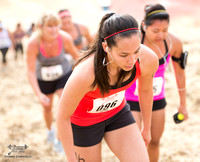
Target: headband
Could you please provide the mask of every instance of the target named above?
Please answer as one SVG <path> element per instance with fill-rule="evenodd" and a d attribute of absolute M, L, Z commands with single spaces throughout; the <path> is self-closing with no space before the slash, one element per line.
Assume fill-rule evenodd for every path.
<path fill-rule="evenodd" d="M 133 30 L 140 30 L 137 28 L 127 28 L 129 29 L 125 29 L 112 34 L 104 38 L 104 40 L 105 40 L 111 37 L 120 33 L 122 33 L 126 31 Z"/>
<path fill-rule="evenodd" d="M 145 19 L 153 14 L 161 12 L 163 12 L 167 13 L 166 10 L 157 10 L 153 11 L 148 14 L 147 15 Z"/>
<path fill-rule="evenodd" d="M 60 18 L 69 17 L 71 17 L 71 15 L 69 11 L 64 11 L 59 13 Z"/>

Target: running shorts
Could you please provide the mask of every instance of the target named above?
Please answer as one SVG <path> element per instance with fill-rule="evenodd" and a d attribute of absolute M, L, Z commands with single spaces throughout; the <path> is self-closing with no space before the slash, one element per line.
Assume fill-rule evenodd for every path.
<path fill-rule="evenodd" d="M 153 107 L 152 111 L 161 110 L 159 109 L 164 109 L 167 104 L 165 98 L 164 98 L 160 100 L 157 100 L 153 101 Z M 131 111 L 136 111 L 140 112 L 140 109 L 139 102 L 131 101 L 127 101 L 127 102 L 130 106 Z"/>
<path fill-rule="evenodd" d="M 71 122 L 73 132 L 74 144 L 76 146 L 83 147 L 87 147 L 95 145 L 101 142 L 104 136 L 104 133 L 110 131 L 111 131 L 124 127 L 133 123 L 135 123 L 135 121 L 130 110 L 130 106 L 127 104 L 126 103 L 125 107 L 112 117 L 104 121 L 93 125 L 87 126 L 79 126 L 72 123 Z"/>
<path fill-rule="evenodd" d="M 41 92 L 45 94 L 50 94 L 54 93 L 57 89 L 61 89 L 64 88 L 65 85 L 72 72 L 71 70 L 70 72 L 65 75 L 62 77 L 54 81 L 47 81 L 39 80 L 38 78 L 38 82 Z"/>

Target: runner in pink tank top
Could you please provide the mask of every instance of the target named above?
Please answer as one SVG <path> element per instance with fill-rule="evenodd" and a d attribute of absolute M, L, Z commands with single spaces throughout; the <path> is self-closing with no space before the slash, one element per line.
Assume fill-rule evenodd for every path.
<path fill-rule="evenodd" d="M 142 39 L 141 43 L 152 49 L 158 55 L 159 61 L 159 67 L 153 79 L 153 100 L 152 113 L 151 136 L 151 140 L 148 149 L 150 160 L 151 161 L 157 162 L 159 158 L 159 147 L 160 139 L 162 135 L 164 129 L 165 119 L 165 109 L 166 104 L 165 95 L 165 75 L 164 75 L 171 57 L 173 61 L 173 65 L 175 73 L 179 95 L 180 105 L 177 111 L 180 113 L 184 114 L 184 120 L 188 119 L 188 113 L 186 107 L 186 100 L 185 77 L 185 70 L 184 72 L 186 58 L 187 54 L 183 53 L 182 44 L 180 40 L 172 34 L 168 33 L 169 19 L 169 15 L 163 6 L 159 4 L 153 4 L 145 6 L 145 15 L 141 25 Z M 126 92 L 125 96 L 127 101 L 131 108 L 134 117 L 140 129 L 141 129 L 141 123 L 142 119 L 140 109 L 143 103 L 139 102 L 138 94 L 142 93 L 138 90 L 139 84 L 138 86 L 139 81 L 136 81 Z"/>
<path fill-rule="evenodd" d="M 150 140 L 151 110 L 153 98 L 153 77 L 158 67 L 158 57 L 154 52 L 145 46 L 141 45 L 140 34 L 137 21 L 131 15 L 118 15 L 114 13 L 109 13 L 104 16 L 101 21 L 95 42 L 88 50 L 84 52 L 82 56 L 78 61 L 70 77 L 65 86 L 59 105 L 57 119 L 57 124 L 60 138 L 68 160 L 75 161 L 93 161 L 91 162 L 101 161 L 101 145 L 103 137 L 111 149 L 121 161 L 142 161 L 149 162 L 146 146 Z M 144 129 L 140 132 L 131 113 L 130 108 L 125 99 L 125 90 L 134 83 L 137 78 L 143 83 L 138 90 L 144 92 L 141 96 L 141 102 L 146 106 L 141 108 L 145 113 L 143 114 L 144 124 Z"/>
<path fill-rule="evenodd" d="M 165 47 L 166 51 L 165 55 L 160 59 L 159 60 L 159 66 L 155 74 L 153 81 L 153 100 L 158 102 L 156 106 L 154 101 L 153 111 L 154 110 L 156 110 L 164 108 L 166 106 L 165 95 L 165 88 L 164 90 L 165 78 L 164 76 L 168 63 L 169 65 L 170 55 L 168 52 L 168 49 L 166 41 L 164 40 Z M 136 111 L 140 111 L 139 106 L 138 89 L 138 80 L 136 80 L 129 89 L 127 89 L 125 94 L 126 98 L 126 99 L 131 106 L 131 109 Z M 144 34 L 143 36 L 142 42 L 143 44 Z"/>

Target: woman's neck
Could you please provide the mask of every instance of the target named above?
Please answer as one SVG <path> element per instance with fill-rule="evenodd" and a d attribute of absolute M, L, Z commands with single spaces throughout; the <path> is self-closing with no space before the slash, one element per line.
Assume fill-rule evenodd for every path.
<path fill-rule="evenodd" d="M 42 41 L 46 43 L 52 43 L 56 41 L 56 39 L 51 38 L 47 36 L 44 36 L 44 34 L 41 38 Z"/>
<path fill-rule="evenodd" d="M 67 28 L 63 27 L 62 29 L 65 31 L 69 32 L 69 33 L 73 31 L 75 26 L 74 25 L 73 23 L 70 23 L 70 26 L 69 24 Z"/>
<path fill-rule="evenodd" d="M 107 70 L 109 74 L 109 75 L 114 76 L 118 76 L 119 71 L 120 73 L 121 68 L 117 68 L 116 66 L 112 65 L 112 63 L 109 65 L 107 65 Z"/>

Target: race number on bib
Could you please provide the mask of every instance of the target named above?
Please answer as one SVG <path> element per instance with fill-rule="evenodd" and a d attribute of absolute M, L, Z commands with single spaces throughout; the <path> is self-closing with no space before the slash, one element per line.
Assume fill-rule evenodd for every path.
<path fill-rule="evenodd" d="M 136 85 L 134 93 L 135 96 L 138 96 L 138 78 L 135 83 Z"/>
<path fill-rule="evenodd" d="M 160 95 L 162 91 L 163 79 L 162 77 L 157 77 L 153 79 L 153 95 L 156 96 Z"/>
<path fill-rule="evenodd" d="M 88 111 L 88 113 L 98 113 L 108 111 L 113 109 L 119 106 L 122 102 L 124 98 L 125 92 L 126 91 L 122 91 L 120 92 L 119 92 L 110 96 L 103 98 L 99 98 L 94 100 L 93 102 L 93 106 L 92 110 Z"/>
<path fill-rule="evenodd" d="M 52 81 L 57 79 L 62 76 L 63 72 L 62 66 L 60 65 L 53 65 L 55 66 L 42 67 L 41 70 L 41 75 L 43 80 L 48 81 Z"/>
<path fill-rule="evenodd" d="M 163 79 L 162 77 L 155 77 L 157 78 L 153 78 L 153 96 L 157 96 L 161 94 L 162 91 Z M 134 92 L 134 95 L 138 96 L 138 80 L 136 80 L 136 88 Z"/>

